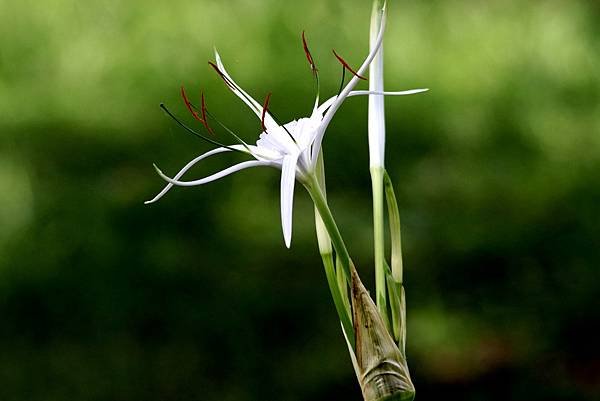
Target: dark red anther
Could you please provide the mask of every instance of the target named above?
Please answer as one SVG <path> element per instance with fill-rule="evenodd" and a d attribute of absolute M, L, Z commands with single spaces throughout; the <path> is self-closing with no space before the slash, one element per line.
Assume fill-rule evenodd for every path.
<path fill-rule="evenodd" d="M 266 131 L 266 128 L 264 122 L 265 118 L 268 108 L 269 100 L 270 102 L 271 93 L 268 93 L 265 99 L 263 106 L 261 118 L 261 124 L 263 131 L 267 132 Z"/>
<path fill-rule="evenodd" d="M 233 82 L 221 71 L 215 63 L 209 61 L 208 63 L 217 73 L 223 80 L 230 89 L 235 91 L 237 89 Z"/>
<path fill-rule="evenodd" d="M 206 110 L 205 98 L 203 92 L 201 92 L 201 109 L 202 117 L 201 121 L 204 126 L 210 134 L 215 135 L 215 134 L 211 127 L 209 126 L 206 114 L 207 108 Z"/>
<path fill-rule="evenodd" d="M 199 117 L 195 110 L 193 108 L 186 95 L 185 90 L 183 86 L 181 86 L 181 95 L 187 108 L 195 119 L 203 123 L 203 119 Z"/>
<path fill-rule="evenodd" d="M 337 54 L 335 50 L 333 50 L 333 53 L 340 63 L 355 76 L 362 80 L 366 80 L 368 79 L 360 75 L 354 70 L 350 67 L 348 63 L 340 56 Z"/>
<path fill-rule="evenodd" d="M 305 32 L 303 30 L 302 34 L 302 38 L 303 46 L 305 53 L 307 59 L 310 65 L 312 71 L 315 73 L 318 71 L 308 47 L 305 36 Z"/>

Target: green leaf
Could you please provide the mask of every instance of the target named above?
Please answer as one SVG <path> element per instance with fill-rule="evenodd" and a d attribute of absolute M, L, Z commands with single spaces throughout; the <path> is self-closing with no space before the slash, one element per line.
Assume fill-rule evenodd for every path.
<path fill-rule="evenodd" d="M 395 281 L 401 283 L 403 282 L 403 273 L 402 250 L 401 238 L 400 215 L 391 179 L 386 171 L 384 171 L 384 186 L 388 210 L 388 216 L 390 232 L 391 248 L 391 265 L 392 275 Z"/>
<path fill-rule="evenodd" d="M 328 284 L 334 303 L 339 318 L 346 336 L 351 345 L 355 345 L 354 336 L 354 331 L 351 317 L 349 307 L 346 306 L 348 301 L 344 302 L 337 279 L 333 260 L 333 256 L 330 252 L 329 254 L 321 254 Z M 344 283 L 343 282 L 345 288 L 345 281 Z"/>
<path fill-rule="evenodd" d="M 348 279 L 346 275 L 342 265 L 341 266 L 340 258 L 336 257 L 336 274 L 338 286 L 340 290 L 341 296 L 343 301 L 349 315 L 351 313 L 350 306 L 350 302 L 348 296 L 348 289 L 347 285 Z"/>
<path fill-rule="evenodd" d="M 370 167 L 372 185 L 373 207 L 374 251 L 375 273 L 375 297 L 377 306 L 382 317 L 386 325 L 390 326 L 387 303 L 385 271 L 385 235 L 384 212 L 384 192 L 383 177 L 386 170 L 382 167 Z"/>
<path fill-rule="evenodd" d="M 388 293 L 390 301 L 390 306 L 392 314 L 392 324 L 394 337 L 398 344 L 403 355 L 405 355 L 406 331 L 406 311 L 405 294 L 403 284 L 403 268 L 400 219 L 399 209 L 391 180 L 386 170 L 384 173 L 384 186 L 388 210 L 391 246 L 391 269 L 387 265 L 388 275 L 387 280 Z"/>
<path fill-rule="evenodd" d="M 386 280 L 392 319 L 392 329 L 394 338 L 399 346 L 401 353 L 405 358 L 406 327 L 405 298 L 403 285 L 400 283 L 395 281 L 391 273 L 391 268 L 386 264 Z"/>

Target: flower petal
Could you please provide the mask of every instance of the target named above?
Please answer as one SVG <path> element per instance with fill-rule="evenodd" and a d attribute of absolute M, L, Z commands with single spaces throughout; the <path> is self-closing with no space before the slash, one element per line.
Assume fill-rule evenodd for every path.
<path fill-rule="evenodd" d="M 217 51 L 215 50 L 215 55 L 217 67 L 227 80 L 228 86 L 232 91 L 237 96 L 256 114 L 259 119 L 261 119 L 263 114 L 263 107 L 237 84 L 231 77 L 226 70 Z M 271 130 L 278 126 L 278 125 L 269 113 L 267 111 L 264 116 L 264 124 L 267 130 Z"/>
<path fill-rule="evenodd" d="M 420 89 L 415 89 L 400 91 L 377 91 L 363 90 L 351 91 L 348 95 L 348 97 L 354 96 L 367 95 L 374 95 L 395 96 L 410 95 L 425 92 L 429 90 L 428 88 L 424 88 Z"/>
<path fill-rule="evenodd" d="M 296 154 L 288 155 L 283 158 L 281 181 L 281 220 L 285 244 L 289 249 L 291 244 L 292 230 L 293 201 L 296 170 L 296 166 L 298 157 L 297 153 Z"/>
<path fill-rule="evenodd" d="M 348 95 L 348 97 L 366 95 L 375 95 L 394 96 L 409 95 L 416 94 L 428 91 L 430 88 L 421 88 L 419 89 L 415 89 L 400 91 L 383 91 L 385 92 L 377 91 L 361 90 L 351 91 Z M 317 108 L 317 112 L 321 114 L 325 113 L 327 110 L 333 103 L 336 100 L 337 96 L 333 96 L 324 102 Z"/>
<path fill-rule="evenodd" d="M 332 105 L 335 100 L 336 100 L 337 96 L 333 96 L 324 102 L 318 107 L 317 112 L 321 114 L 321 115 L 326 112 L 328 108 Z"/>
<path fill-rule="evenodd" d="M 173 185 L 182 186 L 193 186 L 202 185 L 214 181 L 238 171 L 248 168 L 252 167 L 263 166 L 271 166 L 275 165 L 271 162 L 265 161 L 259 161 L 253 160 L 239 163 L 233 166 L 227 168 L 219 172 L 204 178 L 192 181 L 180 181 L 175 178 L 171 178 L 167 176 L 156 166 L 157 173 L 166 181 Z"/>
<path fill-rule="evenodd" d="M 230 150 L 226 148 L 216 148 L 201 155 L 195 158 L 188 163 L 175 175 L 174 179 L 177 180 L 198 162 L 206 158 L 219 153 L 229 152 Z M 173 184 L 169 183 L 152 199 L 144 202 L 144 204 L 149 204 L 153 203 L 157 201 L 169 191 L 173 186 Z"/>

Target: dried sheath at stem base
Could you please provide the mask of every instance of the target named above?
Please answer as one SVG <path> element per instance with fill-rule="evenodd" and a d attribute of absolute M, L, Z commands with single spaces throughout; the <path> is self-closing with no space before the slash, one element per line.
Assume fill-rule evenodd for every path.
<path fill-rule="evenodd" d="M 377 308 L 357 274 L 356 270 L 352 267 L 352 303 L 354 327 L 356 339 L 355 352 L 358 370 L 358 377 L 363 395 L 365 401 L 409 401 L 414 399 L 415 390 L 410 378 L 407 364 L 399 349 L 390 335 L 378 312 Z"/>

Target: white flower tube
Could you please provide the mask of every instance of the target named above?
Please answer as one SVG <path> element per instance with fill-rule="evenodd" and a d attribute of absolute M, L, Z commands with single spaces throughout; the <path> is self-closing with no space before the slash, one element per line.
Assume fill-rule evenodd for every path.
<path fill-rule="evenodd" d="M 375 294 L 377 306 L 384 321 L 388 322 L 385 270 L 384 206 L 383 192 L 383 181 L 385 146 L 385 127 L 384 96 L 375 93 L 384 93 L 383 74 L 383 45 L 381 35 L 381 27 L 385 24 L 386 10 L 385 0 L 374 0 L 370 28 L 370 49 L 376 51 L 369 70 L 369 90 L 368 117 L 368 135 L 371 179 L 372 183 L 374 244 L 375 280 L 376 289 Z"/>
<path fill-rule="evenodd" d="M 368 134 L 370 167 L 383 167 L 385 155 L 385 124 L 384 95 L 370 94 L 368 104 Z M 374 57 L 369 68 L 369 90 L 372 92 L 384 92 L 383 61 L 383 42 Z M 376 48 L 378 35 L 380 31 L 382 22 L 383 14 L 381 10 L 384 6 L 382 1 L 375 0 L 371 17 L 370 34 L 370 49 Z"/>

